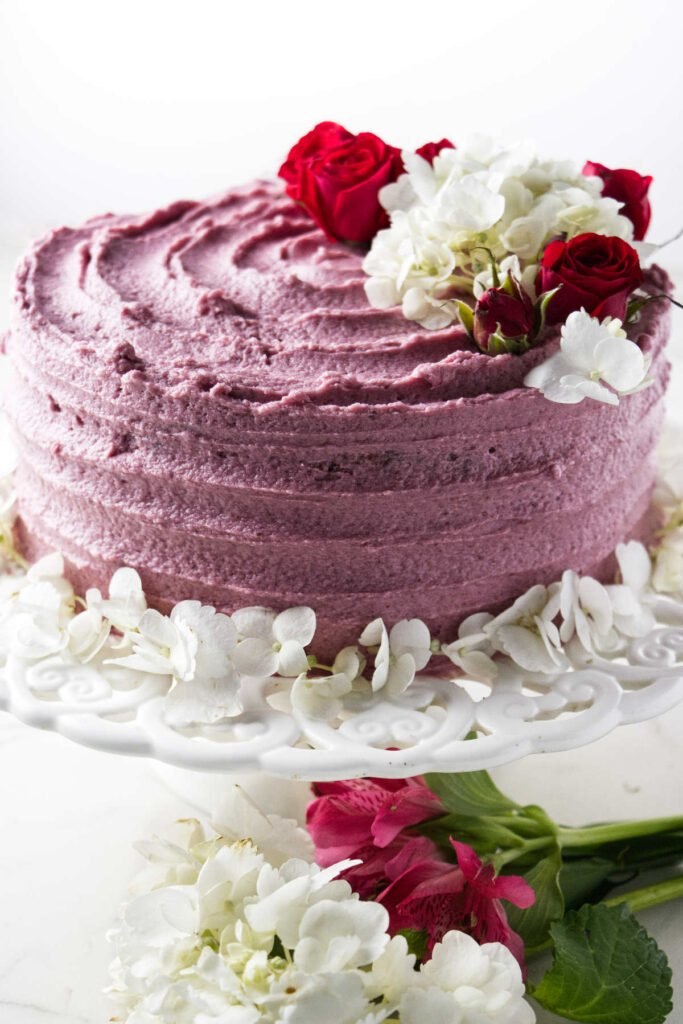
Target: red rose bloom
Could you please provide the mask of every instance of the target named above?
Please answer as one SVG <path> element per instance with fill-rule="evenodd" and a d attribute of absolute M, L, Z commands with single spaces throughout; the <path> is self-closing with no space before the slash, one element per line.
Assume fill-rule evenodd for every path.
<path fill-rule="evenodd" d="M 630 219 L 634 226 L 634 238 L 641 241 L 645 236 L 651 218 L 651 208 L 647 195 L 653 176 L 642 176 L 632 169 L 611 169 L 599 163 L 587 161 L 583 169 L 583 175 L 600 177 L 603 181 L 602 195 L 623 203 L 621 213 Z"/>
<path fill-rule="evenodd" d="M 388 221 L 386 213 L 380 204 L 378 194 L 383 186 L 397 179 L 403 168 L 399 150 L 388 145 L 372 133 L 351 134 L 341 126 L 332 122 L 322 122 L 306 135 L 293 147 L 278 174 L 287 182 L 287 195 L 302 204 L 313 219 L 325 232 L 329 238 L 356 243 L 368 242 Z"/>
<path fill-rule="evenodd" d="M 583 308 L 591 315 L 599 319 L 611 316 L 624 320 L 629 296 L 639 285 L 643 277 L 638 255 L 634 248 L 618 237 L 584 233 L 568 241 L 553 241 L 548 244 L 543 254 L 536 285 L 539 294 L 559 287 L 559 291 L 549 301 L 546 320 L 550 323 L 564 322 L 571 312 Z"/>
<path fill-rule="evenodd" d="M 532 334 L 534 329 L 534 306 L 528 295 L 519 287 L 515 285 L 513 296 L 502 288 L 490 288 L 481 295 L 474 309 L 474 338 L 478 346 L 485 352 L 489 351 L 489 338 L 496 333 L 507 339 L 525 338 Z"/>
<path fill-rule="evenodd" d="M 446 138 L 442 138 L 439 142 L 430 142 L 425 144 L 416 150 L 416 153 L 432 164 L 435 157 L 444 149 L 450 148 L 455 149 L 455 145 Z"/>

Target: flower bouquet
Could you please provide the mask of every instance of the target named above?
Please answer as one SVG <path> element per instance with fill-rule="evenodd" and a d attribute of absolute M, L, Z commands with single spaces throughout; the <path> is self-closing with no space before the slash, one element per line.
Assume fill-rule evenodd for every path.
<path fill-rule="evenodd" d="M 148 862 L 111 938 L 116 948 L 111 991 L 127 1024 L 379 1024 L 384 1021 L 444 1024 L 532 1024 L 534 1002 L 566 1019 L 594 1024 L 658 1024 L 671 1010 L 671 974 L 665 956 L 631 913 L 683 894 L 682 875 L 608 899 L 613 888 L 647 868 L 669 866 L 683 859 L 683 817 L 570 828 L 555 824 L 539 806 L 520 806 L 497 789 L 486 771 L 393 781 L 372 779 L 317 784 L 307 814 L 307 828 L 261 810 L 236 786 L 213 815 L 211 832 L 194 820 L 178 822 L 167 837 L 138 844 Z M 537 952 L 553 947 L 553 965 L 535 986 L 528 980 L 527 966 Z"/>

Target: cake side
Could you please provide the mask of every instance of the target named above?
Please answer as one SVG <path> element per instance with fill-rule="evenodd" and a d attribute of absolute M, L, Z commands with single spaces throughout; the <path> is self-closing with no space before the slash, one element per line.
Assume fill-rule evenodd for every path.
<path fill-rule="evenodd" d="M 668 337 L 667 303 L 649 303 L 629 334 L 652 360 L 653 385 L 614 407 L 588 401 L 574 406 L 557 406 L 522 384 L 526 373 L 557 347 L 557 335 L 521 356 L 488 356 L 475 350 L 461 327 L 426 332 L 393 311 L 371 310 L 364 295 L 360 253 L 330 243 L 274 184 L 256 183 L 206 204 L 180 204 L 145 219 L 106 218 L 55 233 L 37 245 L 19 270 L 15 312 L 7 346 L 16 371 L 7 406 L 18 444 L 19 543 L 30 558 L 56 546 L 64 552 L 78 587 L 104 586 L 114 568 L 124 563 L 138 569 L 151 602 L 163 608 L 191 596 L 226 610 L 257 603 L 276 608 L 309 603 L 317 612 L 321 647 L 332 650 L 354 640 L 369 619 L 419 617 L 438 635 L 451 637 L 458 622 L 471 611 L 498 608 L 533 584 L 557 579 L 566 567 L 604 577 L 617 541 L 644 535 L 669 367 L 662 350 Z M 666 276 L 655 268 L 646 282 L 651 293 L 666 290 Z"/>

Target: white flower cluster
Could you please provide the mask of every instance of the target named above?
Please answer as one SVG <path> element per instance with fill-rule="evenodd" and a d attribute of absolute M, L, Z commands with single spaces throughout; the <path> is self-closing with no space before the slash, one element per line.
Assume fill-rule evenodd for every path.
<path fill-rule="evenodd" d="M 649 363 L 636 343 L 628 339 L 620 321 L 609 317 L 601 322 L 583 310 L 571 312 L 562 327 L 560 350 L 528 373 L 524 381 L 525 386 L 539 389 L 547 400 L 562 404 L 578 404 L 586 397 L 608 404 L 619 405 L 619 395 L 632 394 L 650 385 L 652 381 L 647 375 Z"/>
<path fill-rule="evenodd" d="M 170 837 L 139 845 L 149 864 L 110 938 L 116 949 L 110 992 L 126 1014 L 126 1024 L 324 1024 L 380 1024 L 387 1019 L 419 1024 L 431 1013 L 433 1019 L 466 1024 L 532 1024 L 535 1015 L 525 1000 L 520 968 L 511 953 L 497 942 L 480 946 L 466 934 L 450 932 L 419 971 L 403 937 L 389 938 L 387 910 L 377 902 L 361 901 L 338 875 L 353 862 L 345 861 L 324 870 L 313 864 L 310 837 L 293 822 L 262 813 L 237 786 L 217 815 L 216 834 L 209 838 L 196 820 L 179 823 Z"/>
<path fill-rule="evenodd" d="M 519 274 L 533 279 L 535 266 L 544 245 L 552 236 L 564 234 L 568 239 L 584 232 L 618 236 L 630 242 L 633 238 L 632 221 L 620 214 L 621 203 L 602 195 L 602 179 L 582 175 L 577 164 L 539 160 L 530 144 L 503 148 L 480 136 L 455 149 L 443 149 L 431 163 L 414 153 L 402 153 L 406 174 L 380 191 L 380 201 L 390 215 L 390 227 L 377 233 L 364 263 L 367 299 L 375 308 L 388 308 L 401 303 L 404 315 L 429 329 L 444 328 L 457 318 L 457 294 L 472 293 L 476 277 L 489 266 L 489 252 L 500 262 L 511 255 L 517 257 Z"/>
<path fill-rule="evenodd" d="M 440 649 L 469 676 L 489 681 L 497 675 L 499 665 L 492 659 L 495 654 L 504 654 L 525 670 L 536 673 L 555 674 L 570 667 L 569 651 L 577 645 L 588 654 L 608 654 L 621 650 L 630 639 L 647 635 L 656 624 L 651 606 L 654 596 L 651 587 L 652 563 L 649 554 L 641 542 L 632 541 L 617 545 L 616 554 L 623 583 L 603 585 L 593 578 L 566 569 L 561 580 L 548 586 L 534 585 L 507 609 L 495 617 L 486 612 L 473 615 L 461 623 L 457 640 Z"/>
<path fill-rule="evenodd" d="M 13 656 L 30 661 L 59 656 L 68 664 L 91 662 L 169 678 L 166 712 L 172 726 L 215 722 L 240 713 L 242 685 L 275 677 L 289 685 L 274 683 L 273 694 L 285 695 L 284 708 L 324 721 L 340 720 L 377 692 L 399 697 L 435 655 L 444 655 L 469 677 L 489 682 L 497 675 L 502 654 L 527 671 L 554 675 L 570 667 L 572 644 L 592 654 L 620 651 L 630 639 L 646 635 L 655 624 L 651 606 L 656 590 L 679 591 L 683 585 L 683 468 L 676 466 L 678 497 L 668 509 L 668 524 L 652 578 L 652 563 L 646 549 L 635 540 L 616 547 L 623 583 L 606 585 L 568 569 L 557 583 L 533 586 L 497 617 L 482 611 L 461 622 L 456 640 L 445 644 L 431 637 L 427 624 L 418 619 L 403 620 L 388 630 L 382 619 L 376 619 L 363 630 L 357 646 L 345 647 L 327 667 L 305 652 L 315 634 L 316 618 L 310 607 L 292 608 L 278 614 L 258 607 L 241 609 L 230 616 L 195 601 L 181 601 L 167 616 L 147 607 L 139 575 L 127 567 L 114 572 L 107 599 L 96 589 L 88 590 L 84 601 L 75 597 L 59 554 L 48 555 L 24 572 L 0 577 L 0 659 Z"/>

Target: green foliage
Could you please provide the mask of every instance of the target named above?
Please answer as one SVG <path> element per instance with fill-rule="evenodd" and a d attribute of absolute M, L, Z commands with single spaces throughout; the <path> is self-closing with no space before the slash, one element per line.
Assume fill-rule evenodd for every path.
<path fill-rule="evenodd" d="M 563 920 L 552 924 L 551 933 L 555 945 L 552 968 L 531 993 L 543 1007 L 570 1020 L 592 1024 L 663 1024 L 672 1008 L 671 972 L 664 954 L 631 914 L 627 905 L 611 906 L 600 904 L 567 913 Z"/>

